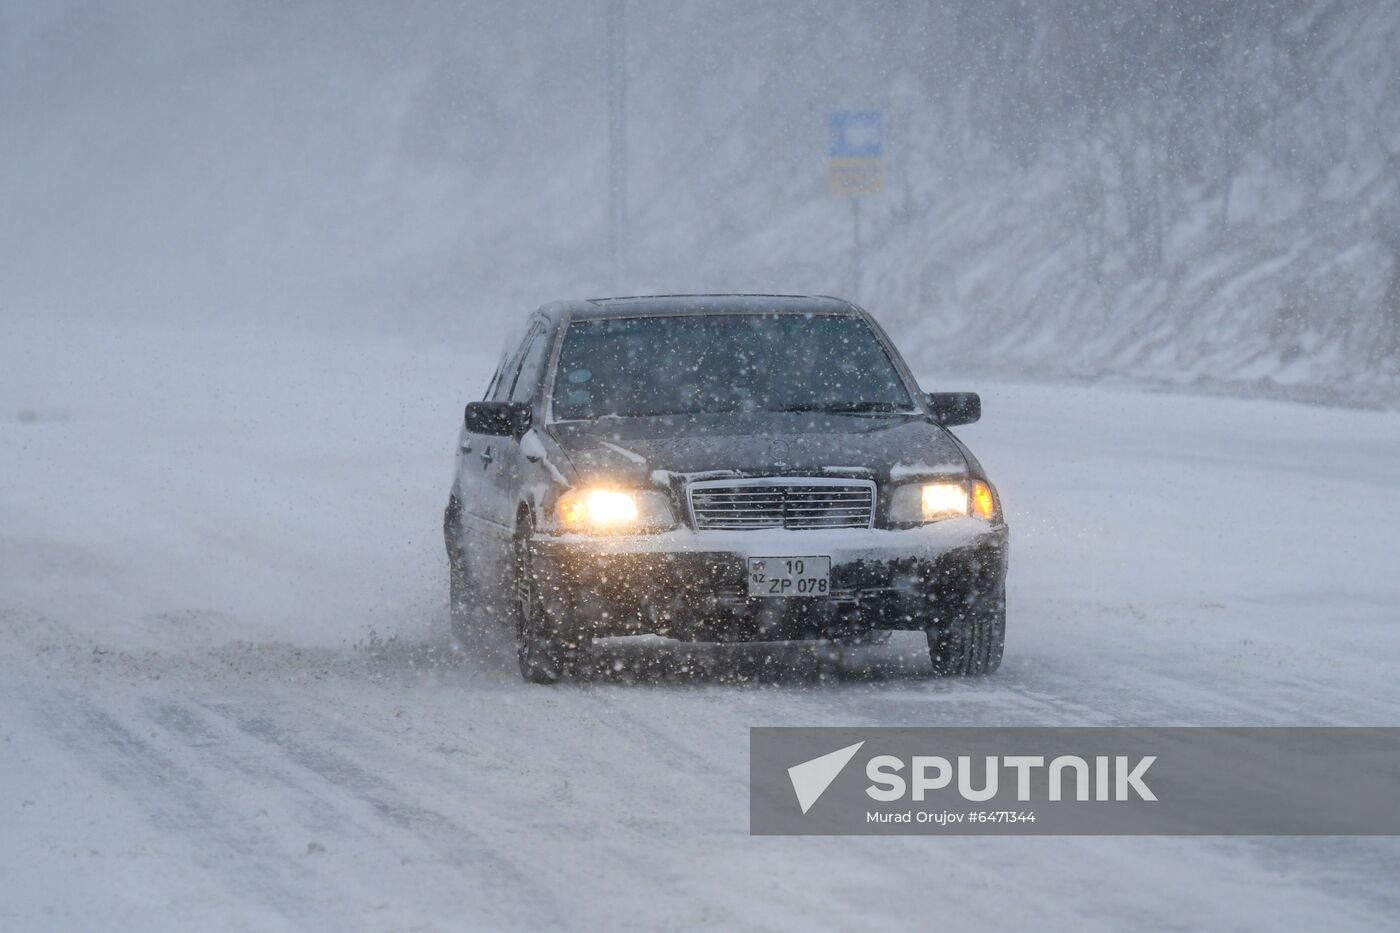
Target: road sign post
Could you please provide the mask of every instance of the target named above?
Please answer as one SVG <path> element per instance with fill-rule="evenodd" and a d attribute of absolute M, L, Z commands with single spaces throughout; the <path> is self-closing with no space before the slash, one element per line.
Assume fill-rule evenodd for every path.
<path fill-rule="evenodd" d="M 832 195 L 850 198 L 852 218 L 851 296 L 858 299 L 861 285 L 861 257 L 860 202 L 862 197 L 881 193 L 884 185 L 883 145 L 884 139 L 883 114 L 879 111 L 838 111 L 831 114 L 829 125 L 829 151 L 828 190 Z"/>
<path fill-rule="evenodd" d="M 609 229 L 610 287 L 615 295 L 620 292 L 625 277 L 626 255 L 628 174 L 627 169 L 627 43 L 626 0 L 610 0 L 607 16 L 608 60 L 607 93 L 609 121 L 608 209 Z"/>

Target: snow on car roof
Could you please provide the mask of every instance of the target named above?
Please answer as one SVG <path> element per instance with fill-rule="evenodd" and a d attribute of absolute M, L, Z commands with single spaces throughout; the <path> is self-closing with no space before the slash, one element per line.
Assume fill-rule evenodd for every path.
<path fill-rule="evenodd" d="M 858 311 L 850 302 L 826 296 L 762 294 L 702 294 L 698 295 L 658 295 L 587 299 L 572 306 L 572 317 L 577 320 L 642 315 L 675 315 L 729 313 L 787 313 L 854 314 Z"/>

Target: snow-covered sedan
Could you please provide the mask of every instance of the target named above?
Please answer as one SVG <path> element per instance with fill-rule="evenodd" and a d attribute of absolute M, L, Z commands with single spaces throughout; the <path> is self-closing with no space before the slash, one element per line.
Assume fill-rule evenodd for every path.
<path fill-rule="evenodd" d="M 506 605 L 515 627 L 520 671 L 528 681 L 555 682 L 594 637 L 648 633 L 695 641 L 857 639 L 877 630 L 925 631 L 933 669 L 944 674 L 990 674 L 1003 657 L 1008 533 L 996 491 L 972 453 L 948 428 L 980 418 L 980 399 L 973 393 L 923 393 L 887 337 L 866 311 L 826 296 L 710 295 L 577 300 L 550 304 L 533 313 L 501 359 L 483 400 L 466 405 L 445 527 L 454 626 L 461 631 L 490 604 Z"/>

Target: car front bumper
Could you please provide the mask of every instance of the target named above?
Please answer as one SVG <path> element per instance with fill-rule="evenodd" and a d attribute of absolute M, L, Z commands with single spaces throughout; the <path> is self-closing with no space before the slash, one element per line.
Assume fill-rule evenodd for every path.
<path fill-rule="evenodd" d="M 700 641 L 753 641 L 855 635 L 871 629 L 925 629 L 983 599 L 1002 599 L 1007 560 L 1007 527 L 961 518 L 908 530 L 847 529 L 827 531 L 675 531 L 658 534 L 627 536 L 537 535 L 532 544 L 538 592 L 556 623 L 583 637 L 649 633 Z M 747 597 L 747 557 L 831 557 L 831 595 L 819 598 L 751 598 Z"/>

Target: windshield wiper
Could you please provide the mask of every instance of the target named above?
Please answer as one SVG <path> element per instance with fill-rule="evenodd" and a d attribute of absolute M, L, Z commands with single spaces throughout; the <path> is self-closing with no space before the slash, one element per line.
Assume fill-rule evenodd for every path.
<path fill-rule="evenodd" d="M 913 414 L 911 410 L 896 403 L 884 401 L 865 401 L 861 402 L 801 403 L 775 408 L 711 408 L 703 407 L 679 409 L 656 409 L 619 412 L 608 412 L 585 416 L 585 420 L 690 416 L 708 414 L 753 414 L 761 412 L 848 414 L 889 413 Z"/>
<path fill-rule="evenodd" d="M 907 413 L 907 409 L 893 402 L 881 401 L 863 401 L 857 402 L 810 403 L 800 403 L 783 407 L 775 410 L 783 412 L 812 412 L 842 414 L 881 413 Z"/>
<path fill-rule="evenodd" d="M 580 420 L 640 418 L 686 416 L 720 412 L 724 410 L 718 410 L 698 408 L 690 408 L 688 409 L 660 409 L 618 412 L 610 412 L 580 416 Z"/>

